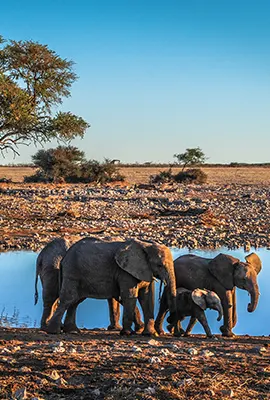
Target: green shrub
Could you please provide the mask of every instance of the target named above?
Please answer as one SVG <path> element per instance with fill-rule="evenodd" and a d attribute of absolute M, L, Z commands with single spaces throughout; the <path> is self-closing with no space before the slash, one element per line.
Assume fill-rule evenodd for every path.
<path fill-rule="evenodd" d="M 174 180 L 177 182 L 182 183 L 194 183 L 201 184 L 206 183 L 207 179 L 207 174 L 205 173 L 200 169 L 187 169 L 189 170 L 179 172 L 179 173 L 174 176 Z"/>
<path fill-rule="evenodd" d="M 166 183 L 170 182 L 174 180 L 174 176 L 173 176 L 171 168 L 169 168 L 169 170 L 160 171 L 159 174 L 155 175 L 151 175 L 149 179 L 151 184 L 158 183 Z"/>
<path fill-rule="evenodd" d="M 84 152 L 72 146 L 63 147 L 59 145 L 56 149 L 40 150 L 32 157 L 34 164 L 40 169 L 34 175 L 25 177 L 23 182 L 30 183 L 48 183 L 52 182 L 57 183 L 61 183 L 65 182 L 70 183 L 87 183 L 91 182 L 104 183 L 115 181 L 123 181 L 125 177 L 119 174 L 117 166 L 109 159 L 105 159 L 103 163 L 101 163 L 95 160 L 86 161 L 85 159 Z"/>
<path fill-rule="evenodd" d="M 1 178 L 0 179 L 0 183 L 12 183 L 12 179 L 3 177 Z"/>

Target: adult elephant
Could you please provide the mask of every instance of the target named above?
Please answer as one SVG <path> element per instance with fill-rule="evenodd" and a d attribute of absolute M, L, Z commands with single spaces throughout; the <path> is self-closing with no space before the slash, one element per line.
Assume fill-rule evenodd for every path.
<path fill-rule="evenodd" d="M 72 243 L 65 238 L 55 238 L 47 244 L 45 246 L 38 255 L 36 263 L 35 292 L 35 306 L 38 301 L 38 290 L 37 286 L 38 282 L 38 277 L 40 277 L 42 289 L 43 310 L 40 325 L 40 330 L 45 330 L 48 322 L 58 306 L 59 290 L 59 270 L 61 261 L 66 254 L 71 244 Z M 122 327 L 119 326 L 120 308 L 119 302 L 113 299 L 108 299 L 108 303 L 110 322 L 107 330 L 118 330 Z M 134 322 L 136 332 L 139 333 L 143 330 L 144 325 L 141 319 L 139 310 L 136 306 Z M 96 242 L 101 240 L 99 238 L 89 237 L 84 240 Z M 68 313 L 72 313 L 71 309 Z"/>
<path fill-rule="evenodd" d="M 42 330 L 44 330 L 48 321 L 53 314 L 57 307 L 57 300 L 59 296 L 59 273 L 60 263 L 63 257 L 65 256 L 70 244 L 67 239 L 61 238 L 55 238 L 42 249 L 37 258 L 36 265 L 35 290 L 35 306 L 38 301 L 38 290 L 37 286 L 38 282 L 38 277 L 40 277 L 42 288 L 43 309 L 40 326 Z"/>
<path fill-rule="evenodd" d="M 224 322 L 220 329 L 223 336 L 233 336 L 232 329 L 236 324 L 237 319 L 236 308 L 236 300 L 235 287 L 248 291 L 251 297 L 251 301 L 248 305 L 248 312 L 253 312 L 256 308 L 259 297 L 259 291 L 257 281 L 257 276 L 262 267 L 260 258 L 254 253 L 245 257 L 246 262 L 242 262 L 238 259 L 226 254 L 220 254 L 213 259 L 205 258 L 194 255 L 186 255 L 178 257 L 174 262 L 176 282 L 176 287 L 185 287 L 186 289 L 193 290 L 197 288 L 203 288 L 214 291 L 220 297 L 223 309 L 224 318 Z M 164 333 L 162 326 L 168 308 L 166 296 L 166 292 L 164 292 L 161 299 L 160 308 L 156 319 L 155 326 L 158 333 Z"/>
<path fill-rule="evenodd" d="M 75 326 L 75 314 L 77 306 L 84 298 L 115 299 L 123 303 L 123 327 L 120 333 L 128 335 L 132 333 L 131 327 L 134 317 L 137 297 L 143 310 L 145 324 L 143 334 L 155 334 L 154 322 L 153 277 L 158 278 L 165 282 L 169 293 L 167 297 L 168 306 L 172 315 L 175 315 L 176 307 L 176 287 L 172 255 L 168 247 L 154 243 L 131 240 L 123 242 L 93 242 L 82 239 L 71 247 L 62 261 L 61 265 L 62 281 L 59 306 L 50 321 L 46 330 L 50 333 L 59 333 L 61 329 L 61 321 L 65 311 L 69 309 L 64 322 L 65 331 L 72 331 Z"/>

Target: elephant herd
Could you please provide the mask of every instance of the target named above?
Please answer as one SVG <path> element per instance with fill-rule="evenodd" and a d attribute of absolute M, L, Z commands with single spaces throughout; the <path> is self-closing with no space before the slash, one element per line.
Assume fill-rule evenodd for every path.
<path fill-rule="evenodd" d="M 237 320 L 235 287 L 247 290 L 251 298 L 247 311 L 252 312 L 256 309 L 259 296 L 257 276 L 261 269 L 261 261 L 255 253 L 248 255 L 243 262 L 229 255 L 221 254 L 212 259 L 205 258 L 190 254 L 178 257 L 174 262 L 170 249 L 164 245 L 131 239 L 126 241 L 104 241 L 90 236 L 70 245 L 66 239 L 56 238 L 45 246 L 38 256 L 36 264 L 35 297 L 35 305 L 38 300 L 37 282 L 39 276 L 42 284 L 43 310 L 41 321 L 41 329 L 49 333 L 78 332 L 79 330 L 76 324 L 76 311 L 79 304 L 87 298 L 107 299 L 110 318 L 109 330 L 119 329 L 121 335 L 129 335 L 135 332 L 147 335 L 160 335 L 164 333 L 163 324 L 166 313 L 170 313 L 167 319 L 169 331 L 178 336 L 189 335 L 197 320 L 201 323 L 208 338 L 212 336 L 204 311 L 207 308 L 218 310 L 218 322 L 223 318 L 223 324 L 220 328 L 223 336 L 233 336 L 232 330 Z M 156 278 L 165 284 L 156 321 L 154 319 L 154 291 Z M 180 323 L 186 316 L 190 316 L 190 321 L 185 332 Z M 123 307 L 122 327 L 119 323 L 121 303 Z M 138 300 L 143 313 L 143 322 L 137 305 Z M 66 311 L 64 322 L 61 321 Z"/>

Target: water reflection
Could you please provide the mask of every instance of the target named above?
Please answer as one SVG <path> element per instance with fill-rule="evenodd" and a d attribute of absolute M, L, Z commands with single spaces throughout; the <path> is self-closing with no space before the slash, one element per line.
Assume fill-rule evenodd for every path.
<path fill-rule="evenodd" d="M 32 252 L 10 252 L 6 253 L 0 253 L 0 326 L 25 327 L 38 327 L 42 313 L 41 286 L 39 281 L 38 289 L 40 295 L 38 304 L 34 307 L 34 295 L 35 263 L 37 254 Z M 249 297 L 247 292 L 237 288 L 237 304 L 238 322 L 233 331 L 237 334 L 262 335 L 270 335 L 270 312 L 268 306 L 270 299 L 270 291 L 268 287 L 268 282 L 270 282 L 270 269 L 268 265 L 270 262 L 270 252 L 265 249 L 251 250 L 256 252 L 262 260 L 263 268 L 258 277 L 261 295 L 257 310 L 253 313 L 247 313 L 247 305 L 249 301 Z M 77 322 L 79 327 L 92 328 L 98 327 L 103 328 L 107 327 L 109 319 L 108 313 L 107 302 L 103 300 L 88 299 L 78 307 Z M 221 250 L 211 251 L 193 250 L 191 253 L 206 257 L 214 257 L 222 251 L 223 252 L 239 258 L 243 261 L 246 254 L 242 249 L 232 250 L 223 249 Z M 208 310 L 207 315 L 210 326 L 213 333 L 219 333 L 219 327 L 222 323 L 216 321 L 217 317 L 217 312 Z M 172 249 L 174 259 L 180 255 L 188 253 L 188 249 Z M 205 333 L 198 322 L 192 333 Z M 158 308 L 158 286 L 156 292 L 156 313 Z"/>

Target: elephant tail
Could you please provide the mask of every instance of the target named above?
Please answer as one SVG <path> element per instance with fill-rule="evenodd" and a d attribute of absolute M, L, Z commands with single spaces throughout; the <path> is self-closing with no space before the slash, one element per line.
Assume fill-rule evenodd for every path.
<path fill-rule="evenodd" d="M 34 305 L 36 305 L 38 301 L 38 287 L 37 289 L 38 284 L 39 268 L 39 260 L 37 260 L 36 266 L 36 270 L 35 285 L 35 290 L 34 301 Z"/>

